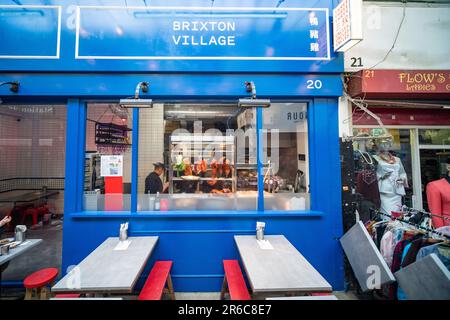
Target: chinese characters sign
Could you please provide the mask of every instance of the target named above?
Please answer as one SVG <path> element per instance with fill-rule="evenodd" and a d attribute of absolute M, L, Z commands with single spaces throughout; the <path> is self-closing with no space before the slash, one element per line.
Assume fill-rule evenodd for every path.
<path fill-rule="evenodd" d="M 333 11 L 334 51 L 345 52 L 362 40 L 362 0 L 342 0 L 341 2 Z"/>

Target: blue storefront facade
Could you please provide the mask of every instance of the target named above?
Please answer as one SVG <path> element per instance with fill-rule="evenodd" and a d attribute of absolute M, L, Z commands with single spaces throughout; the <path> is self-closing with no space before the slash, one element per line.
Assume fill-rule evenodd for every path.
<path fill-rule="evenodd" d="M 340 167 L 338 127 L 338 97 L 342 95 L 343 58 L 332 51 L 332 10 L 338 1 L 325 0 L 313 1 L 227 1 L 223 0 L 173 1 L 38 1 L 18 1 L 0 0 L 0 82 L 19 82 L 19 92 L 11 92 L 7 86 L 0 87 L 0 96 L 4 104 L 65 104 L 67 116 L 65 162 L 64 213 L 62 270 L 78 263 L 108 237 L 117 236 L 120 224 L 130 222 L 129 236 L 158 235 L 159 241 L 142 275 L 139 288 L 155 260 L 174 260 L 172 275 L 175 291 L 220 291 L 223 278 L 222 259 L 240 259 L 233 235 L 254 235 L 256 221 L 266 222 L 266 234 L 283 234 L 331 284 L 334 290 L 342 290 L 344 286 L 343 257 L 338 240 L 342 234 Z M 233 103 L 249 95 L 244 85 L 245 81 L 253 81 L 257 89 L 257 97 L 277 103 L 301 103 L 307 105 L 308 146 L 310 207 L 306 210 L 269 210 L 264 208 L 263 193 L 258 194 L 260 204 L 256 210 L 208 210 L 146 211 L 138 210 L 138 167 L 139 143 L 133 143 L 131 151 L 131 186 L 129 211 L 87 211 L 83 205 L 87 104 L 92 103 L 117 103 L 120 99 L 133 96 L 137 84 L 143 81 L 149 82 L 149 92 L 141 92 L 140 97 L 162 102 Z M 133 142 L 139 140 L 139 109 L 133 109 Z M 262 120 L 258 110 L 259 128 Z"/>

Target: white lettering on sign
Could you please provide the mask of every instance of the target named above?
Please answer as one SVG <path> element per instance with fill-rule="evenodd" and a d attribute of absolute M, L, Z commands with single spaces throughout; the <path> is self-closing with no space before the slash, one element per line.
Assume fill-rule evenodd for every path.
<path fill-rule="evenodd" d="M 235 46 L 235 35 L 204 35 L 205 32 L 236 32 L 236 23 L 231 21 L 179 21 L 177 20 L 172 22 L 172 30 L 176 32 L 204 32 L 200 35 L 196 34 L 180 34 L 172 35 L 172 40 L 175 45 L 190 46 Z"/>

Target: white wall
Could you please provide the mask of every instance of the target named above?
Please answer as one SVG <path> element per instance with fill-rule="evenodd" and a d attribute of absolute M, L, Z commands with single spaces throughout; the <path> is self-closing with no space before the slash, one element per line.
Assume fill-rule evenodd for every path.
<path fill-rule="evenodd" d="M 18 109 L 12 111 L 7 105 L 1 105 L 0 116 L 0 180 L 11 178 L 65 178 L 65 160 L 66 110 L 65 106 L 13 106 Z M 54 205 L 56 213 L 63 213 L 64 193 L 61 189 L 60 194 L 48 201 Z M 23 184 L 1 181 L 0 190 L 10 190 L 10 188 L 22 188 Z M 0 211 L 10 208 L 11 204 L 5 204 Z M 33 188 L 37 185 L 25 185 L 26 188 Z M 52 110 L 48 112 L 41 112 L 45 110 Z"/>
<path fill-rule="evenodd" d="M 154 104 L 152 109 L 141 109 L 139 117 L 140 124 L 139 133 L 139 157 L 138 164 L 139 162 L 138 171 L 138 193 L 144 193 L 145 178 L 149 173 L 153 171 L 153 163 L 158 162 L 164 162 L 163 154 L 164 150 L 164 104 Z"/>
<path fill-rule="evenodd" d="M 408 3 L 406 7 L 404 21 L 394 48 L 386 60 L 373 69 L 450 69 L 450 4 L 414 4 Z M 369 69 L 382 60 L 393 44 L 399 26 L 403 15 L 403 7 L 401 3 L 366 1 L 363 6 L 363 34 L 364 40 L 345 53 L 345 71 L 357 71 L 361 69 Z M 353 59 L 361 58 L 363 66 L 359 67 L 352 66 Z"/>
<path fill-rule="evenodd" d="M 24 112 L 20 113 L 20 117 L 12 116 L 5 113 L 0 113 L 0 179 L 22 177 L 65 177 L 65 157 L 66 109 L 64 106 L 53 106 L 53 112 L 47 113 L 30 113 Z M 2 108 L 7 108 L 7 106 L 2 106 Z"/>

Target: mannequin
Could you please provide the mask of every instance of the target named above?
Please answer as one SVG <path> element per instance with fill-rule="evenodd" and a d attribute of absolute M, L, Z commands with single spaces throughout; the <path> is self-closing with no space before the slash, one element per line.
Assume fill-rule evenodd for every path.
<path fill-rule="evenodd" d="M 430 182 L 427 186 L 426 190 L 429 209 L 432 214 L 450 218 L 450 158 L 448 156 L 446 170 L 447 168 L 447 174 L 444 178 Z M 436 229 L 444 226 L 450 226 L 450 221 L 437 217 L 433 216 L 432 219 L 433 225 Z"/>
<path fill-rule="evenodd" d="M 377 141 L 378 154 L 373 156 L 378 163 L 377 166 L 377 175 L 381 204 L 380 210 L 390 215 L 392 211 L 399 211 L 402 205 L 402 198 L 405 194 L 405 187 L 408 187 L 407 176 L 401 161 L 400 158 L 393 156 L 389 151 L 392 147 L 392 138 L 384 138 Z"/>

